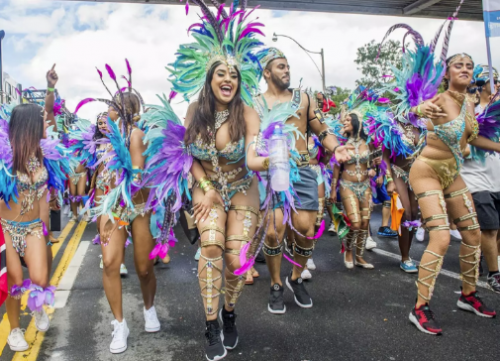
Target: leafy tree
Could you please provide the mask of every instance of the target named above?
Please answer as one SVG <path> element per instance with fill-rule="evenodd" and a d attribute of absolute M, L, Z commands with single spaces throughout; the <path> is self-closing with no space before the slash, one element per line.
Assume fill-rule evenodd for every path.
<path fill-rule="evenodd" d="M 391 67 L 395 66 L 400 69 L 402 56 L 401 45 L 399 41 L 390 40 L 385 42 L 380 49 L 380 54 L 377 60 L 377 56 L 379 52 L 379 44 L 373 40 L 362 47 L 358 48 L 355 62 L 358 66 L 358 70 L 363 74 L 362 78 L 356 81 L 356 85 L 369 86 L 373 88 L 378 88 L 381 83 L 391 81 L 391 77 L 383 77 L 386 75 L 392 75 Z"/>

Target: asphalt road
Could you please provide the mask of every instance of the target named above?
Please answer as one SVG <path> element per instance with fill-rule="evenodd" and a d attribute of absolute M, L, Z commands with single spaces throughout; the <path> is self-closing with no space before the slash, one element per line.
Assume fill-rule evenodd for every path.
<path fill-rule="evenodd" d="M 442 273 L 439 277 L 431 305 L 444 331 L 444 335 L 439 337 L 419 333 L 407 320 L 416 296 L 415 275 L 409 275 L 399 270 L 399 261 L 386 255 L 368 251 L 365 258 L 375 265 L 375 270 L 344 269 L 338 238 L 325 234 L 317 245 L 314 257 L 317 268 L 307 286 L 314 302 L 313 309 L 301 309 L 294 303 L 292 294 L 287 288 L 284 295 L 288 313 L 281 316 L 270 314 L 267 310 L 270 279 L 265 263 L 255 265 L 261 276 L 254 285 L 246 287 L 236 309 L 240 341 L 236 350 L 230 351 L 225 360 L 233 361 L 267 360 L 271 361 L 388 360 L 465 360 L 500 361 L 500 318 L 485 319 L 457 309 L 456 304 L 461 282 Z M 162 326 L 161 332 L 149 334 L 144 331 L 143 304 L 138 281 L 133 267 L 132 248 L 127 249 L 126 263 L 130 275 L 123 279 L 124 311 L 131 332 L 128 341 L 129 348 L 123 355 L 111 355 L 109 351 L 113 319 L 103 290 L 99 263 L 100 247 L 92 245 L 87 249 L 66 306 L 55 311 L 51 328 L 45 335 L 37 360 L 43 361 L 56 360 L 66 361 L 107 360 L 189 361 L 204 360 L 204 316 L 197 278 L 197 263 L 193 257 L 197 248 L 188 243 L 178 228 L 179 245 L 171 252 L 171 264 L 155 266 L 158 283 L 156 307 Z M 460 241 L 452 240 L 443 269 L 459 274 L 458 252 Z M 375 237 L 381 250 L 397 255 L 399 251 L 396 240 Z M 500 296 L 478 287 L 484 302 L 500 311 Z M 415 242 L 411 252 L 413 258 L 419 261 L 427 242 Z M 81 241 L 91 241 L 94 235 L 94 225 L 88 225 Z M 13 355 L 7 346 L 0 357 L 2 361 L 11 360 Z M 380 217 L 374 212 L 373 231 L 377 229 Z M 289 273 L 291 266 L 284 261 L 282 276 Z M 27 327 L 29 316 L 24 315 L 22 327 Z"/>

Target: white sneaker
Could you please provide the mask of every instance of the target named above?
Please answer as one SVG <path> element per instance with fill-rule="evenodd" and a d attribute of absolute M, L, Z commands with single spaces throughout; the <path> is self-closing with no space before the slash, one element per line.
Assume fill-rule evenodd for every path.
<path fill-rule="evenodd" d="M 121 264 L 120 271 L 120 275 L 125 276 L 123 275 L 128 275 L 128 271 L 125 265 L 126 264 Z"/>
<path fill-rule="evenodd" d="M 500 269 L 500 256 L 498 256 L 498 266 L 499 268 L 497 269 Z"/>
<path fill-rule="evenodd" d="M 129 331 L 125 318 L 121 323 L 115 320 L 110 323 L 113 325 L 114 329 L 112 333 L 113 339 L 110 345 L 110 352 L 114 354 L 122 353 L 127 350 L 127 339 L 129 335 Z"/>
<path fill-rule="evenodd" d="M 312 271 L 316 270 L 316 266 L 312 258 L 308 258 L 306 266 L 307 268 L 308 269 Z"/>
<path fill-rule="evenodd" d="M 23 330 L 19 328 L 14 328 L 10 333 L 7 339 L 7 342 L 12 352 L 21 352 L 25 351 L 29 349 L 29 346 L 25 339 Z"/>
<path fill-rule="evenodd" d="M 303 270 L 301 274 L 301 278 L 304 280 L 308 280 L 312 278 L 312 275 L 308 269 L 307 268 Z"/>
<path fill-rule="evenodd" d="M 453 230 L 450 230 L 450 234 L 451 236 L 460 240 L 462 240 L 462 237 L 460 233 L 457 229 Z"/>
<path fill-rule="evenodd" d="M 425 229 L 421 227 L 420 226 L 417 230 L 416 235 L 416 239 L 421 242 L 424 241 L 425 235 Z"/>
<path fill-rule="evenodd" d="M 145 331 L 148 332 L 158 332 L 160 329 L 160 323 L 157 317 L 157 314 L 154 306 L 153 306 L 148 310 L 144 309 L 143 314 L 144 312 L 145 326 Z"/>
<path fill-rule="evenodd" d="M 195 260 L 198 261 L 199 261 L 201 254 L 201 247 L 198 247 L 198 249 L 194 257 Z"/>
<path fill-rule="evenodd" d="M 370 250 L 377 247 L 377 243 L 374 241 L 373 240 L 371 236 L 367 237 L 365 247 L 368 250 Z"/>
<path fill-rule="evenodd" d="M 36 311 L 32 312 L 32 316 L 35 318 L 35 325 L 38 331 L 43 332 L 47 331 L 48 330 L 50 326 L 50 322 L 48 316 L 43 308 L 41 311 Z"/>
<path fill-rule="evenodd" d="M 100 269 L 103 269 L 104 268 L 102 255 L 99 256 L 100 260 L 100 267 L 99 265 Z"/>
<path fill-rule="evenodd" d="M 333 233 L 335 233 L 335 226 L 333 222 L 331 223 L 330 224 L 330 225 L 328 229 L 328 232 Z"/>

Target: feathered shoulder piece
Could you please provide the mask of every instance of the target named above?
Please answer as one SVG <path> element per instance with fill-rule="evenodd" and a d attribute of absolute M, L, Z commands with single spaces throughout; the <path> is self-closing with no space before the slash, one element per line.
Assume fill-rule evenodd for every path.
<path fill-rule="evenodd" d="M 81 164 L 85 164 L 86 167 L 92 169 L 97 165 L 97 160 L 96 151 L 99 144 L 109 143 L 109 139 L 105 137 L 98 140 L 94 140 L 96 125 L 93 124 L 88 120 L 79 117 L 76 122 L 72 126 L 72 128 L 69 134 L 69 149 L 73 159 L 75 159 Z"/>
<path fill-rule="evenodd" d="M 224 4 L 220 5 L 216 0 L 211 1 L 216 6 L 217 12 L 213 14 L 203 0 L 188 0 L 200 7 L 203 15 L 198 23 L 192 24 L 187 31 L 194 38 L 195 42 L 181 45 L 176 54 L 176 60 L 167 68 L 171 74 L 170 80 L 174 91 L 182 95 L 187 102 L 201 90 L 205 82 L 206 76 L 212 65 L 220 61 L 231 67 L 237 68 L 241 75 L 242 83 L 241 95 L 246 104 L 251 105 L 253 91 L 257 90 L 261 74 L 260 64 L 255 54 L 257 49 L 263 45 L 256 35 L 264 35 L 260 29 L 264 24 L 250 20 L 250 15 L 255 9 L 249 11 L 245 10 L 246 0 L 239 6 L 238 1 L 233 2 L 227 14 L 224 8 Z"/>
<path fill-rule="evenodd" d="M 500 142 L 500 100 L 493 101 L 493 99 L 480 114 L 476 116 L 479 128 L 479 132 L 478 134 L 495 142 Z M 473 146 L 471 146 L 471 155 L 475 161 L 484 161 L 486 154 L 490 154 L 494 152 L 487 151 Z M 492 99 L 498 98 L 499 92 Z"/>
<path fill-rule="evenodd" d="M 193 159 L 184 144 L 184 137 L 186 129 L 171 107 L 169 101 L 164 96 L 159 98 L 163 105 L 147 105 L 148 110 L 143 117 L 149 129 L 144 139 L 147 143 L 145 172 L 143 178 L 143 185 L 152 188 L 148 200 L 148 208 L 153 207 L 166 201 L 171 195 L 174 199 L 171 205 L 171 212 L 177 212 L 182 207 L 182 195 L 190 196 L 188 188 L 188 178 Z"/>
<path fill-rule="evenodd" d="M 9 126 L 8 124 L 13 107 L 12 105 L 2 104 L 0 106 L 0 199 L 4 200 L 8 204 L 12 198 L 15 202 L 17 195 L 16 183 L 12 171 L 13 153 L 9 138 Z"/>
<path fill-rule="evenodd" d="M 347 138 L 346 138 L 344 133 L 343 132 L 343 126 L 341 122 L 340 115 L 340 114 L 335 115 L 337 116 L 330 115 L 326 116 L 325 119 L 325 123 L 333 132 L 339 142 L 339 143 L 344 144 L 347 142 Z"/>
<path fill-rule="evenodd" d="M 395 96 L 397 100 L 392 110 L 395 116 L 398 120 L 406 123 L 411 122 L 414 126 L 421 127 L 422 125 L 417 117 L 413 113 L 409 113 L 411 108 L 420 104 L 424 101 L 432 98 L 436 95 L 445 73 L 446 67 L 445 63 L 448 50 L 449 41 L 454 22 L 464 0 L 461 1 L 454 14 L 449 20 L 447 29 L 445 33 L 443 47 L 440 56 L 436 53 L 436 46 L 443 29 L 446 22 L 439 29 L 432 42 L 428 45 L 425 44 L 422 35 L 406 24 L 396 24 L 389 29 L 381 43 L 380 47 L 391 33 L 398 29 L 405 29 L 406 33 L 403 38 L 403 54 L 401 68 L 395 65 L 391 67 L 394 77 L 393 81 L 384 84 L 380 90 L 382 94 L 388 92 Z M 411 36 L 415 44 L 415 49 L 405 49 L 404 45 L 407 36 Z"/>
<path fill-rule="evenodd" d="M 40 145 L 44 159 L 44 165 L 47 170 L 49 176 L 48 181 L 48 185 L 49 189 L 55 189 L 62 192 L 65 190 L 65 183 L 67 176 L 70 172 L 70 168 L 68 156 L 69 151 L 68 151 L 59 138 L 57 133 L 53 131 L 53 126 L 49 126 L 46 131 L 48 137 L 41 139 Z"/>

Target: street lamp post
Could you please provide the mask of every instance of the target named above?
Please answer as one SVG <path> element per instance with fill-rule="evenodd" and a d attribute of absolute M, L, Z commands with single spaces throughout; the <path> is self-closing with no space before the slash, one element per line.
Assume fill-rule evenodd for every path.
<path fill-rule="evenodd" d="M 284 37 L 288 38 L 293 41 L 302 49 L 303 49 L 313 62 L 321 76 L 322 82 L 323 94 L 326 90 L 325 80 L 325 76 L 324 52 L 323 47 L 319 52 L 315 51 L 311 51 L 302 46 L 300 43 L 291 37 L 286 35 L 273 33 L 273 37 L 272 39 L 275 43 L 278 39 L 278 37 Z M 321 56 L 321 71 L 314 60 L 310 55 L 311 54 L 317 54 Z"/>
<path fill-rule="evenodd" d="M 5 36 L 5 32 L 4 30 L 0 30 L 0 99 L 3 104 L 3 75 L 2 56 L 2 41 Z"/>

